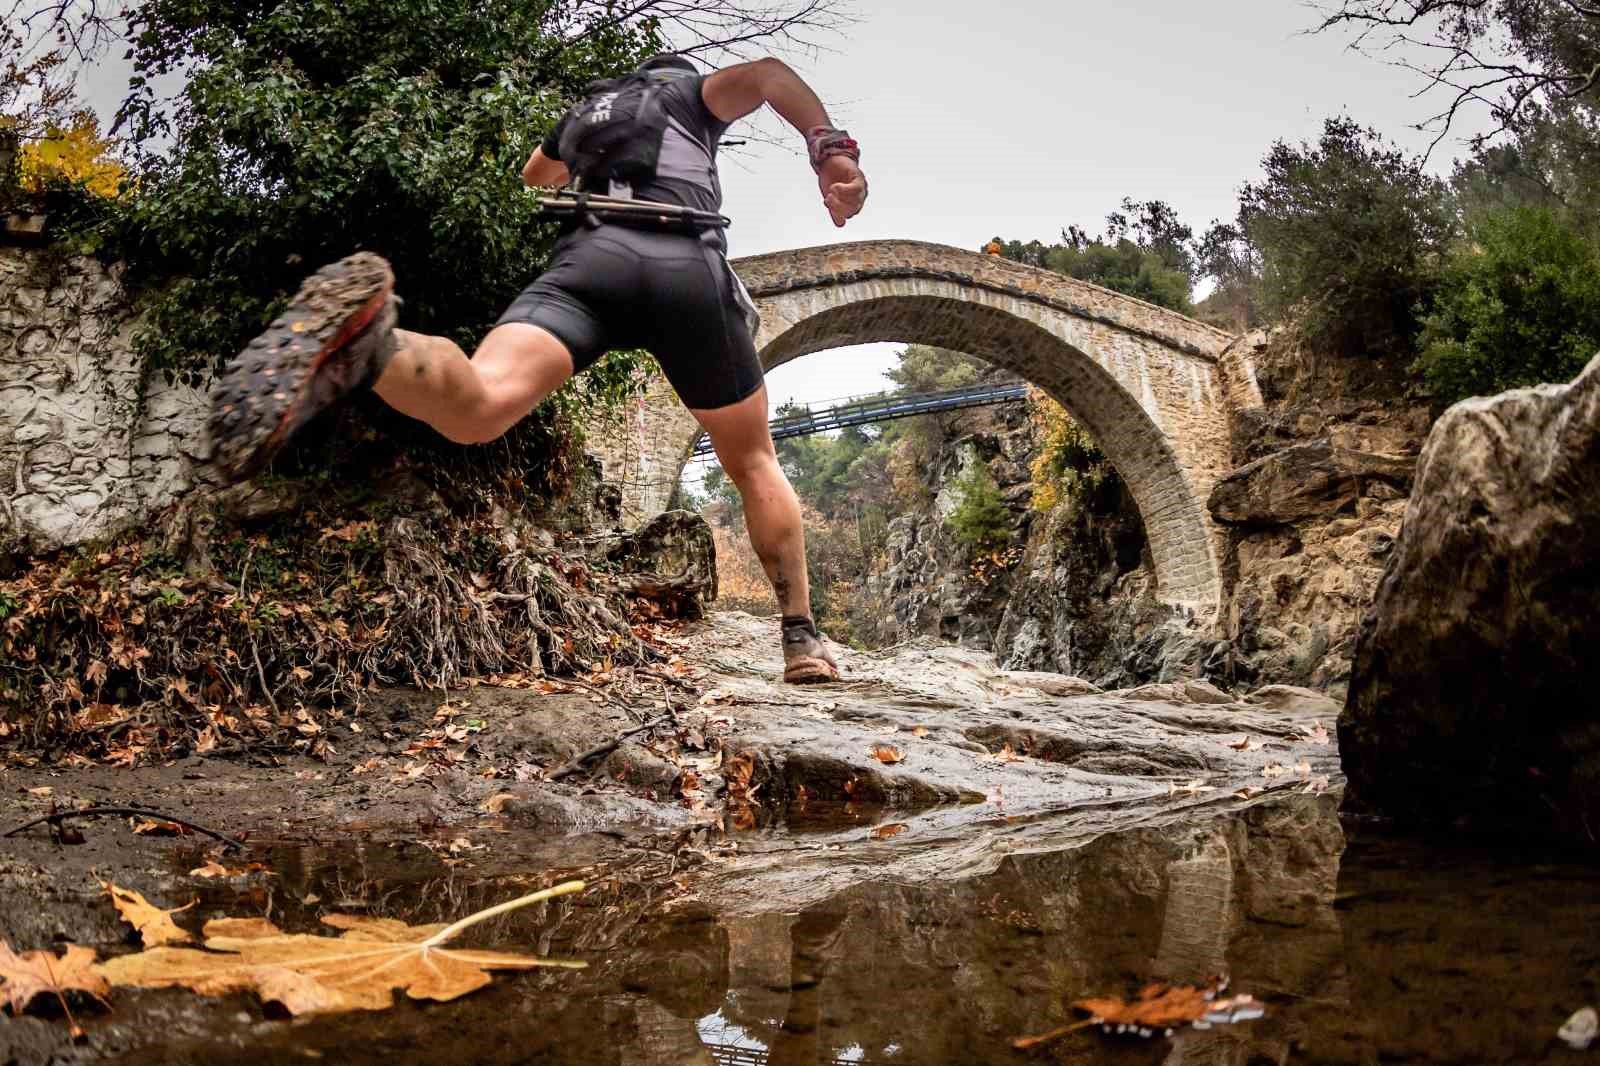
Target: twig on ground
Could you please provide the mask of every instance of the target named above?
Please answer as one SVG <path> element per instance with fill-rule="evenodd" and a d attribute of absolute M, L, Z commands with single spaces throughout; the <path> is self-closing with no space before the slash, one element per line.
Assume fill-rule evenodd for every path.
<path fill-rule="evenodd" d="M 135 807 L 113 806 L 93 806 L 83 809 L 58 811 L 17 826 L 0 836 L 7 838 L 15 836 L 33 827 L 47 823 L 56 824 L 69 819 L 83 817 L 128 816 L 157 819 L 173 823 L 213 838 L 227 845 L 230 850 L 241 850 L 245 848 L 244 842 L 183 818 L 155 810 Z"/>
<path fill-rule="evenodd" d="M 624 733 L 610 741 L 584 752 L 548 775 L 546 779 L 553 782 L 558 781 L 581 771 L 590 761 L 615 751 L 624 742 L 639 734 L 647 732 L 676 719 L 676 711 L 670 711 Z"/>

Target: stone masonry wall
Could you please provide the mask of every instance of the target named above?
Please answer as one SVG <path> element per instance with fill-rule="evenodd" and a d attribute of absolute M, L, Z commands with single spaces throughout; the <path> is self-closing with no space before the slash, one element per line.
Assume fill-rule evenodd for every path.
<path fill-rule="evenodd" d="M 190 488 L 205 448 L 203 398 L 193 390 L 159 381 L 143 385 L 130 347 L 134 323 L 115 273 L 90 258 L 65 258 L 51 250 L 0 248 L 0 552 L 47 551 L 100 538 L 140 522 Z"/>
<path fill-rule="evenodd" d="M 681 403 L 664 377 L 656 376 L 643 393 L 631 400 L 617 417 L 590 425 L 586 449 L 601 458 L 603 480 L 622 489 L 622 520 L 630 529 L 669 509 L 687 453 L 700 427 Z"/>

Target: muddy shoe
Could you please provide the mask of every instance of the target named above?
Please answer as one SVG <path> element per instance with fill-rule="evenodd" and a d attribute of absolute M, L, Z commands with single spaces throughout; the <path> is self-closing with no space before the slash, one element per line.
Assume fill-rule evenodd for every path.
<path fill-rule="evenodd" d="M 211 429 L 216 464 L 231 482 L 242 481 L 261 471 L 292 436 L 313 417 L 359 387 L 375 380 L 394 351 L 393 331 L 396 315 L 392 270 L 384 259 L 371 253 L 358 253 L 325 267 L 306 280 L 287 309 L 227 367 L 213 391 Z"/>
<path fill-rule="evenodd" d="M 817 631 L 811 619 L 795 619 L 785 618 L 782 627 L 782 637 L 785 662 L 784 682 L 792 684 L 813 684 L 839 681 L 839 674 L 837 665 Z"/>

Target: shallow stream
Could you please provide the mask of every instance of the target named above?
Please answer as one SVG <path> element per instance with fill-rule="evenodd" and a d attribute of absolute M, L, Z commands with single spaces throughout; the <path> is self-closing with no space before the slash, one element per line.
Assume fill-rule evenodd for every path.
<path fill-rule="evenodd" d="M 795 825 L 628 841 L 621 859 L 616 834 L 531 843 L 519 834 L 473 832 L 456 844 L 338 840 L 271 847 L 258 855 L 277 875 L 207 890 L 202 910 L 267 914 L 288 930 L 309 931 L 332 908 L 423 922 L 450 919 L 573 874 L 590 880 L 589 892 L 480 926 L 463 944 L 584 959 L 588 969 L 501 976 L 488 989 L 446 1005 L 403 1002 L 386 1012 L 291 1021 L 266 1015 L 252 998 L 205 1001 L 183 992 L 136 993 L 140 1024 L 162 1026 L 160 1038 L 120 1062 L 548 1063 L 593 1066 L 846 1063 L 957 1064 L 1052 1062 L 1180 1064 L 1592 1062 L 1555 1041 L 1556 1028 L 1578 1007 L 1600 1001 L 1600 869 L 1556 858 L 1396 837 L 1338 819 L 1335 795 L 1276 798 L 1226 812 L 1191 811 L 1170 823 L 1098 836 L 1064 848 L 1004 854 L 990 873 L 939 872 L 939 844 L 848 810 Z M 1146 1039 L 1081 1030 L 1033 1052 L 1013 1051 L 1010 1039 L 1075 1021 L 1073 999 L 1130 993 L 1150 980 L 1198 981 L 1218 973 L 1265 1004 L 1264 1019 Z M 785 883 L 783 856 L 849 849 L 864 837 L 875 850 L 926 849 L 929 865 L 914 879 L 915 856 L 896 856 L 894 881 L 866 877 L 846 887 Z M 800 862 L 793 877 L 810 880 L 814 864 Z M 742 863 L 761 868 L 760 877 L 739 878 Z"/>

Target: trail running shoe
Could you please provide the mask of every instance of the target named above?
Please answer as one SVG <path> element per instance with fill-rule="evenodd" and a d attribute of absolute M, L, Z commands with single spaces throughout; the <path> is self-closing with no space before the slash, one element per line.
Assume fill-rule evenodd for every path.
<path fill-rule="evenodd" d="M 231 482 L 242 481 L 260 472 L 295 433 L 313 417 L 359 387 L 375 381 L 395 349 L 393 333 L 397 312 L 392 269 L 381 256 L 360 252 L 322 268 L 305 281 L 288 308 L 228 366 L 213 391 L 211 429 L 216 464 Z"/>
<path fill-rule="evenodd" d="M 786 621 L 783 626 L 782 638 L 785 663 L 784 682 L 792 684 L 813 684 L 839 681 L 840 677 L 837 665 L 811 620 L 807 619 L 803 625 Z"/>

